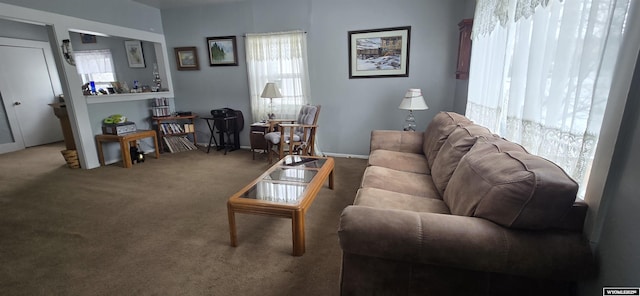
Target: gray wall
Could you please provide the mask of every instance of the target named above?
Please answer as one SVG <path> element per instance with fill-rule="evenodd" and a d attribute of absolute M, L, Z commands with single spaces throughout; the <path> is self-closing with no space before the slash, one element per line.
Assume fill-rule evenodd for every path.
<path fill-rule="evenodd" d="M 154 46 L 152 42 L 142 41 L 143 54 L 146 68 L 133 68 L 129 67 L 125 48 L 124 41 L 131 39 L 113 36 L 108 37 L 96 36 L 96 43 L 82 43 L 80 33 L 70 32 L 70 38 L 73 50 L 78 51 L 104 49 L 110 49 L 114 61 L 114 65 L 116 73 L 116 78 L 121 82 L 126 82 L 130 88 L 133 88 L 133 81 L 138 79 L 140 86 L 144 85 L 153 86 L 153 64 L 157 62 Z"/>
<path fill-rule="evenodd" d="M 25 23 L 2 19 L 0 17 L 0 37 L 5 37 L 10 38 L 30 40 L 48 42 L 48 37 L 47 32 L 45 26 L 31 24 Z"/>
<path fill-rule="evenodd" d="M 162 10 L 162 19 L 168 48 L 187 46 L 197 46 L 201 71 L 176 71 L 175 59 L 170 59 L 177 108 L 205 115 L 213 108 L 229 107 L 243 111 L 247 123 L 251 122 L 243 33 L 272 32 L 299 29 L 307 31 L 312 103 L 323 105 L 319 120 L 319 147 L 326 153 L 368 155 L 370 130 L 387 129 L 400 130 L 407 112 L 397 108 L 407 88 L 421 88 L 430 110 L 415 112 L 418 127 L 421 131 L 438 111 L 453 110 L 456 90 L 455 71 L 458 37 L 457 24 L 465 15 L 467 0 L 446 1 L 432 0 L 403 0 L 399 1 L 365 0 L 340 1 L 336 0 L 248 0 L 243 2 L 227 3 L 187 9 L 174 9 Z M 407 78 L 348 79 L 347 31 L 391 27 L 411 25 L 410 72 Z M 237 35 L 238 43 L 239 67 L 209 67 L 205 43 L 206 37 Z M 249 146 L 248 133 L 246 128 L 241 135 L 241 145 Z M 209 134 L 201 121 L 197 128 L 204 138 Z"/>
<path fill-rule="evenodd" d="M 150 114 L 150 101 L 146 100 L 139 100 L 137 101 L 132 101 L 112 103 L 108 103 L 92 104 L 88 105 L 89 114 L 92 119 L 91 126 L 94 134 L 102 134 L 102 119 L 106 118 L 114 114 L 121 114 L 127 117 L 128 121 L 136 122 L 137 129 L 153 129 L 154 127 L 151 122 Z M 104 157 L 107 164 L 113 163 L 121 160 L 121 153 L 118 142 L 104 143 L 103 148 Z M 151 138 L 146 138 L 138 141 L 142 150 L 148 153 L 154 150 L 154 145 Z"/>
<path fill-rule="evenodd" d="M 110 24 L 151 32 L 159 33 L 163 32 L 159 9 L 154 8 L 129 0 L 57 0 L 53 1 L 33 0 L 0 0 L 0 2 L 33 9 L 51 12 L 64 15 Z"/>
<path fill-rule="evenodd" d="M 581 295 L 602 295 L 602 287 L 640 287 L 640 239 L 638 239 L 638 227 L 640 223 L 640 189 L 638 183 L 640 179 L 640 122 L 640 101 L 636 98 L 640 97 L 640 58 L 636 64 L 635 71 L 615 149 L 609 175 L 606 182 L 603 197 L 603 204 L 607 199 L 608 208 L 600 210 L 599 215 L 606 215 L 598 243 L 595 247 L 596 255 L 600 270 L 598 278 L 581 286 Z"/>

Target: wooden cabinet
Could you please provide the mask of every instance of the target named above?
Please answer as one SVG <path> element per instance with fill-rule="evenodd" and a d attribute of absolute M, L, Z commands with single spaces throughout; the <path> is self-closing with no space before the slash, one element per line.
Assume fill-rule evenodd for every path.
<path fill-rule="evenodd" d="M 250 139 L 251 149 L 253 155 L 253 159 L 255 159 L 255 150 L 267 151 L 268 147 L 268 144 L 265 138 L 266 133 L 270 132 L 272 129 L 271 123 L 255 123 L 251 125 L 250 135 Z"/>
<path fill-rule="evenodd" d="M 158 140 L 160 148 L 160 151 L 164 151 L 165 147 L 169 148 L 169 151 L 174 152 L 179 152 L 171 149 L 171 141 L 167 137 L 185 136 L 192 135 L 193 139 L 193 146 L 190 146 L 188 150 L 194 150 L 197 144 L 195 129 L 195 122 L 196 115 L 191 115 L 187 116 L 174 116 L 152 117 L 152 119 L 156 124 L 157 133 L 159 138 Z"/>
<path fill-rule="evenodd" d="M 458 24 L 459 30 L 459 39 L 458 56 L 456 72 L 456 79 L 468 80 L 469 74 L 471 51 L 472 42 L 471 40 L 471 36 L 473 21 L 473 19 L 464 19 Z"/>

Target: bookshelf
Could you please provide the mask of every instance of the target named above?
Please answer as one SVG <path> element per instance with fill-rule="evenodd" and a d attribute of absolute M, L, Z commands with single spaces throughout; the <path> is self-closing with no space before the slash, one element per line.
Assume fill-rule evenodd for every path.
<path fill-rule="evenodd" d="M 186 116 L 153 116 L 152 119 L 155 122 L 159 140 L 160 151 L 165 151 L 165 147 L 170 153 L 175 153 L 184 151 L 197 150 L 197 141 L 195 129 L 195 122 L 196 115 L 190 115 Z M 189 140 L 188 135 L 192 135 L 193 141 Z"/>

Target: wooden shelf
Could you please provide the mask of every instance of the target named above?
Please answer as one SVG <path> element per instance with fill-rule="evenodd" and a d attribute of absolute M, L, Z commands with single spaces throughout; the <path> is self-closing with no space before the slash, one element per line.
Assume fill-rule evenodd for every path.
<path fill-rule="evenodd" d="M 191 115 L 189 116 L 172 116 L 152 117 L 152 119 L 156 124 L 157 133 L 159 138 L 158 143 L 159 141 L 160 151 L 164 152 L 164 148 L 168 145 L 165 141 L 170 141 L 164 138 L 173 137 L 178 137 L 187 135 L 192 135 L 194 148 L 197 144 L 197 139 L 195 129 L 195 121 L 196 115 Z M 175 123 L 183 129 L 183 131 L 177 131 L 165 132 L 165 129 L 163 129 L 163 123 L 166 128 L 166 124 L 170 124 Z M 189 131 L 184 131 L 183 127 L 185 122 L 189 124 L 194 128 Z M 168 147 L 172 153 L 181 151 L 183 150 L 174 151 Z"/>

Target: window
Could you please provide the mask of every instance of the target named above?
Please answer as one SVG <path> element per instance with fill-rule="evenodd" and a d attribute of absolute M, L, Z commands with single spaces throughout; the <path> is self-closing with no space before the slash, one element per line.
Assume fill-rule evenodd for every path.
<path fill-rule="evenodd" d="M 84 84 L 94 81 L 97 89 L 111 87 L 111 82 L 117 81 L 111 51 L 107 49 L 102 50 L 78 51 L 74 52 L 74 58 L 76 62 L 76 68 L 78 73 L 81 77 Z"/>
<path fill-rule="evenodd" d="M 307 65 L 306 34 L 301 31 L 260 34 L 246 34 L 246 56 L 250 88 L 252 115 L 255 120 L 266 119 L 269 112 L 269 100 L 260 97 L 265 84 L 272 81 L 279 86 L 283 97 L 273 99 L 274 112 L 277 118 L 296 118 L 301 106 L 309 102 L 309 85 Z"/>
<path fill-rule="evenodd" d="M 508 139 L 522 144 L 528 151 L 553 161 L 559 165 L 580 184 L 579 196 L 583 197 L 587 183 L 611 87 L 612 78 L 618 58 L 619 47 L 626 33 L 625 26 L 630 0 L 539 1 L 533 6 L 529 0 L 479 0 L 477 4 L 473 30 L 473 44 L 467 108 L 466 115 L 474 121 L 485 126 Z"/>

